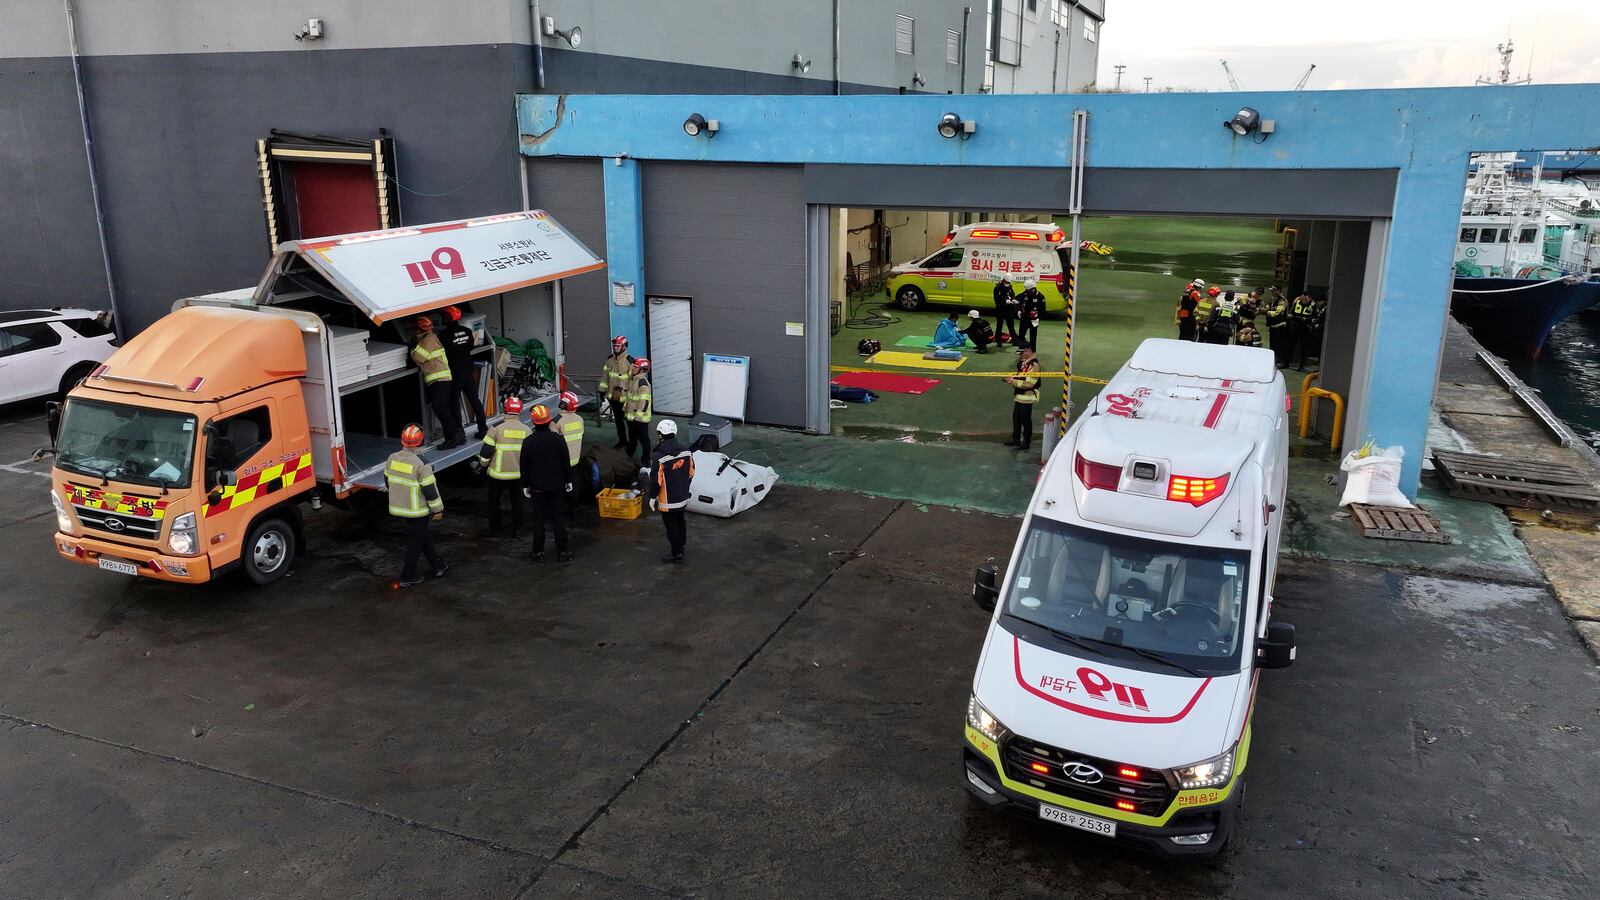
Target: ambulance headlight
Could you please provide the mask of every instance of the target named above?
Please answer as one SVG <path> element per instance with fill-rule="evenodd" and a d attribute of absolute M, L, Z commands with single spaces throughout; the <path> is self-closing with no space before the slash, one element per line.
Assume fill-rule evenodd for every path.
<path fill-rule="evenodd" d="M 51 490 L 50 494 L 57 521 L 58 531 L 68 534 L 75 534 L 75 527 L 72 518 L 66 509 L 60 497 L 55 491 Z"/>
<path fill-rule="evenodd" d="M 1180 789 L 1190 789 L 1216 787 L 1227 783 L 1232 777 L 1236 746 L 1230 748 L 1224 753 L 1206 760 L 1170 770 Z"/>
<path fill-rule="evenodd" d="M 177 517 L 172 524 L 167 543 L 169 548 L 172 553 L 185 556 L 194 555 L 197 547 L 197 532 L 196 517 L 194 513 L 190 512 Z"/>
<path fill-rule="evenodd" d="M 1010 735 L 1010 731 L 979 702 L 974 694 L 970 696 L 967 714 L 968 724 L 992 740 L 998 743 Z"/>

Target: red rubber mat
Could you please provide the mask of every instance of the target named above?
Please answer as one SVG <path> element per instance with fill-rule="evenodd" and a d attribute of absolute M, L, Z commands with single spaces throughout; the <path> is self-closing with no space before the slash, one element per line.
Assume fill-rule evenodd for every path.
<path fill-rule="evenodd" d="M 831 384 L 848 387 L 858 387 L 876 391 L 901 393 L 917 395 L 923 394 L 939 383 L 939 379 L 883 372 L 852 371 L 841 373 L 831 379 Z"/>

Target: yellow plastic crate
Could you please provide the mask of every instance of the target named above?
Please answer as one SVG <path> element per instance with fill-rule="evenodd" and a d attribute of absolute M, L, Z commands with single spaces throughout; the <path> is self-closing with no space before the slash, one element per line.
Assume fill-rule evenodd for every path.
<path fill-rule="evenodd" d="M 630 498 L 623 496 L 630 492 L 622 489 L 601 489 L 597 496 L 600 517 L 629 520 L 638 518 L 643 513 L 644 499 L 642 492 Z"/>

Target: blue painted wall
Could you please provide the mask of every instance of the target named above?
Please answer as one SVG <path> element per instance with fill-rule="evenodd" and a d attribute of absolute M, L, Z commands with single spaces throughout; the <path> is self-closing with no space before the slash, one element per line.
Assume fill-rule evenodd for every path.
<path fill-rule="evenodd" d="M 1448 301 L 1451 260 L 1468 156 L 1475 151 L 1592 146 L 1600 116 L 1600 84 L 1400 90 L 1207 94 L 881 96 L 850 97 L 614 95 L 566 96 L 557 120 L 558 98 L 538 94 L 518 97 L 522 152 L 531 156 L 627 156 L 631 159 L 890 165 L 1062 167 L 1068 164 L 1071 113 L 1079 107 L 1090 111 L 1089 166 L 1136 169 L 1397 169 L 1397 190 L 1377 317 L 1364 430 L 1381 444 L 1399 444 L 1407 450 L 1404 484 L 1413 492 L 1418 479 Z M 1277 132 L 1264 140 L 1237 137 L 1220 126 L 1244 105 L 1276 121 Z M 970 140 L 941 138 L 934 127 L 946 110 L 978 123 Z M 722 129 L 714 138 L 689 138 L 681 123 L 692 112 L 720 120 Z M 608 173 L 608 260 L 640 251 L 609 243 L 613 220 Z M 624 243 L 639 233 L 635 226 L 614 232 Z"/>
<path fill-rule="evenodd" d="M 642 187 L 639 167 L 635 159 L 610 159 L 603 162 L 603 177 L 607 247 L 606 251 L 608 287 L 607 295 L 613 335 L 627 335 L 632 355 L 643 357 L 648 355 L 645 303 Z M 634 302 L 632 306 L 616 306 L 615 301 L 615 282 L 632 283 Z"/>

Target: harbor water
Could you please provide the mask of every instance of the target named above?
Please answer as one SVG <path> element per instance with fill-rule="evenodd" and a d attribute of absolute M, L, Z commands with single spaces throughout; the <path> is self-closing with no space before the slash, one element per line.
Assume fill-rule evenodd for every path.
<path fill-rule="evenodd" d="M 1507 359 L 1508 366 L 1531 387 L 1537 389 L 1550 409 L 1570 425 L 1590 446 L 1600 450 L 1600 311 L 1592 310 L 1570 317 L 1555 327 L 1540 358 L 1529 359 L 1512 356 Z"/>

